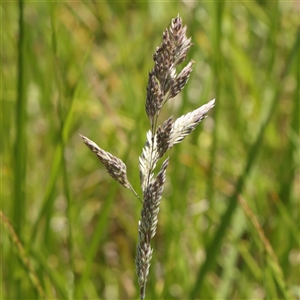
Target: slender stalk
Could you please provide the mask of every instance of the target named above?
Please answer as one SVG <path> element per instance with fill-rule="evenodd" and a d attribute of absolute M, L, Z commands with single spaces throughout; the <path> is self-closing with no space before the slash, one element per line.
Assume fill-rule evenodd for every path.
<path fill-rule="evenodd" d="M 17 72 L 18 76 L 17 89 L 16 114 L 16 136 L 14 150 L 14 179 L 15 177 L 14 186 L 14 221 L 16 232 L 20 235 L 24 217 L 25 199 L 25 189 L 26 167 L 26 121 L 27 117 L 26 112 L 26 93 L 25 78 L 24 74 L 25 70 L 25 37 L 24 10 L 24 5 L 22 0 L 19 0 L 19 9 L 20 13 L 19 18 L 19 34 L 18 57 L 18 68 Z"/>
<path fill-rule="evenodd" d="M 16 125 L 16 132 L 14 146 L 13 164 L 14 174 L 14 182 L 13 191 L 14 195 L 13 210 L 13 222 L 15 225 L 15 229 L 18 236 L 22 237 L 22 231 L 24 220 L 24 213 L 26 205 L 25 203 L 26 199 L 25 197 L 26 183 L 26 166 L 27 158 L 26 154 L 27 148 L 26 128 L 27 124 L 26 82 L 25 77 L 25 33 L 24 10 L 24 4 L 22 0 L 19 0 L 19 37 L 18 50 L 17 79 L 17 88 L 16 111 L 15 119 Z M 17 298 L 21 297 L 21 282 L 18 280 L 17 288 L 13 292 L 11 296 Z M 11 270 L 10 276 L 11 281 L 15 280 L 13 273 Z M 13 264 L 19 264 L 13 258 L 12 260 Z M 14 265 L 9 269 L 14 271 Z"/>

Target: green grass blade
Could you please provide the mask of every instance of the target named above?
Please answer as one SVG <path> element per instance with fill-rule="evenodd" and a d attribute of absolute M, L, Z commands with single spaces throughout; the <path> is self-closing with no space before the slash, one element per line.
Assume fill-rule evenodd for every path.
<path fill-rule="evenodd" d="M 16 134 L 14 146 L 14 151 L 12 160 L 14 168 L 14 181 L 13 189 L 14 193 L 13 210 L 13 218 L 12 220 L 15 227 L 16 233 L 19 237 L 22 237 L 22 231 L 24 223 L 24 213 L 26 205 L 25 190 L 26 192 L 26 168 L 27 158 L 26 154 L 27 150 L 27 139 L 26 135 L 27 121 L 27 103 L 26 99 L 25 60 L 26 60 L 25 53 L 25 32 L 24 9 L 24 4 L 22 0 L 19 0 L 19 32 L 18 55 L 17 80 L 17 90 L 16 113 L 16 117 L 15 121 L 16 127 Z M 17 298 L 21 296 L 20 281 L 19 283 L 11 296 Z M 11 258 L 12 263 L 11 270 L 19 263 L 12 259 Z M 9 270 L 9 276 L 11 281 L 14 281 L 13 275 Z"/>
<path fill-rule="evenodd" d="M 299 142 L 300 115 L 300 68 L 296 67 L 295 69 L 297 81 L 298 88 L 297 88 L 293 98 L 293 102 L 292 117 L 290 125 L 290 129 L 288 133 L 290 137 L 288 146 L 286 152 L 286 163 L 284 164 L 281 172 L 282 174 L 281 179 L 282 177 L 280 192 L 279 194 L 281 199 L 285 199 L 285 205 L 288 205 L 290 203 L 291 199 L 292 186 L 294 181 L 294 177 L 296 173 L 295 171 L 297 167 L 294 161 L 294 152 L 299 153 L 299 147 L 296 143 L 298 138 L 298 144 Z M 299 66 L 300 64 L 300 60 L 299 49 L 300 47 L 299 42 L 294 49 L 296 52 L 298 48 L 298 57 L 296 60 L 296 65 Z M 300 33 L 300 28 L 298 28 L 298 36 Z M 297 138 L 292 138 L 294 134 Z M 286 169 L 286 165 L 291 167 Z"/>
<path fill-rule="evenodd" d="M 98 220 L 91 244 L 88 249 L 88 251 L 85 259 L 86 265 L 80 280 L 77 287 L 75 287 L 75 291 L 76 299 L 83 299 L 84 291 L 87 282 L 91 274 L 91 269 L 95 255 L 98 249 L 100 242 L 103 238 L 104 234 L 106 231 L 107 224 L 112 204 L 115 198 L 117 184 L 114 183 L 114 186 L 109 193 L 107 198 L 106 198 Z"/>
<path fill-rule="evenodd" d="M 49 257 L 49 254 L 45 248 L 41 249 L 37 249 L 33 248 L 31 250 L 31 254 L 34 256 L 37 261 L 45 274 L 48 275 L 52 285 L 52 290 L 54 286 L 55 287 L 55 291 L 59 297 L 57 298 L 60 299 L 69 299 L 68 294 L 66 290 L 66 286 L 64 277 L 60 274 L 60 272 L 54 269 L 49 266 L 49 262 L 47 261 L 47 257 Z"/>
<path fill-rule="evenodd" d="M 219 118 L 221 103 L 220 94 L 221 96 L 221 89 L 222 81 L 221 83 L 222 65 L 223 65 L 222 60 L 221 44 L 222 40 L 222 23 L 225 1 L 219 1 L 212 4 L 214 11 L 214 15 L 213 37 L 214 59 L 213 74 L 214 72 L 214 91 L 216 100 L 216 104 L 214 108 L 214 118 L 215 126 L 216 130 L 213 131 L 213 141 L 211 149 L 210 162 L 208 179 L 207 186 L 207 197 L 212 203 L 212 208 L 214 205 L 214 201 L 213 197 L 215 188 L 214 187 L 214 168 L 215 164 L 218 139 Z"/>
<path fill-rule="evenodd" d="M 25 207 L 25 192 L 26 170 L 26 124 L 27 118 L 26 109 L 26 91 L 25 68 L 25 35 L 24 12 L 24 5 L 22 0 L 19 0 L 19 34 L 18 57 L 18 75 L 17 90 L 16 113 L 16 136 L 14 148 L 14 155 L 13 159 L 14 163 L 14 206 L 13 221 L 15 225 L 15 229 L 18 235 L 21 235 L 22 224 L 24 220 L 24 216 L 23 212 Z"/>
<path fill-rule="evenodd" d="M 1 223 L 2 225 L 3 223 L 7 230 L 9 236 L 11 240 L 15 247 L 18 257 L 22 263 L 23 267 L 28 275 L 29 279 L 30 279 L 32 284 L 37 291 L 39 296 L 42 298 L 46 298 L 45 292 L 37 275 L 29 258 L 26 253 L 24 248 L 22 244 L 13 227 L 4 213 L 0 210 L 0 217 Z"/>
<path fill-rule="evenodd" d="M 280 298 L 283 296 L 284 299 L 293 299 L 288 290 L 285 282 L 283 273 L 278 261 L 278 259 L 269 241 L 266 237 L 262 228 L 259 223 L 259 221 L 245 201 L 242 196 L 239 196 L 239 201 L 250 223 L 251 228 L 253 233 L 252 235 L 257 247 L 262 254 L 263 258 L 263 264 L 262 269 L 264 270 L 264 274 L 266 281 L 266 291 L 270 299 Z M 277 290 L 275 286 L 275 282 L 277 283 L 278 289 L 281 293 L 277 293 Z"/>
<path fill-rule="evenodd" d="M 197 278 L 191 293 L 191 298 L 193 299 L 197 298 L 204 280 L 205 276 L 212 268 L 216 262 L 216 258 L 221 246 L 222 240 L 230 224 L 232 216 L 237 206 L 237 197 L 241 192 L 246 182 L 248 176 L 253 166 L 260 149 L 266 129 L 274 113 L 281 95 L 282 89 L 282 85 L 277 85 L 277 89 L 269 108 L 266 116 L 261 125 L 260 130 L 255 141 L 252 145 L 249 151 L 246 165 L 236 184 L 235 190 L 231 197 L 228 200 L 229 205 L 223 216 L 220 224 L 211 242 L 206 249 L 207 257 L 203 265 L 200 267 Z M 298 34 L 295 41 L 294 46 L 289 56 L 288 62 L 281 77 L 281 81 L 284 80 L 288 72 L 292 62 L 296 59 L 296 54 L 295 50 L 299 42 L 300 35 Z"/>
<path fill-rule="evenodd" d="M 34 226 L 33 225 L 33 230 L 31 240 L 34 241 L 38 230 L 39 226 L 38 226 L 42 219 L 50 210 L 53 205 L 54 197 L 55 186 L 58 178 L 64 154 L 64 146 L 67 141 L 69 137 L 72 125 L 74 104 L 78 90 L 78 86 L 82 75 L 85 63 L 91 48 L 92 42 L 91 41 L 79 71 L 78 78 L 71 97 L 71 102 L 68 108 L 68 110 L 62 124 L 60 135 L 61 138 L 60 141 L 56 147 L 51 169 L 50 172 L 49 180 L 47 185 L 42 207 L 39 214 Z M 49 221 L 47 225 L 49 227 Z M 55 37 L 55 34 L 52 35 Z"/>

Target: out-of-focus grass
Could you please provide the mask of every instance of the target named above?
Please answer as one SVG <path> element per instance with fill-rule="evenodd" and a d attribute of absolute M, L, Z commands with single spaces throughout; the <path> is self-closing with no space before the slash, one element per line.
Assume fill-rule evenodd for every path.
<path fill-rule="evenodd" d="M 215 109 L 194 133 L 180 145 L 171 150 L 168 175 L 159 217 L 158 231 L 154 241 L 154 255 L 147 287 L 147 298 L 152 299 L 188 298 L 215 299 L 253 299 L 299 297 L 299 121 L 299 2 L 213 2 L 209 3 L 97 2 L 34 3 L 26 1 L 22 4 L 2 2 L 2 17 L 1 166 L 1 209 L 7 217 L 1 219 L 2 270 L 2 299 L 37 299 L 43 296 L 34 281 L 36 275 L 47 298 L 70 299 L 130 299 L 138 297 L 134 260 L 140 204 L 128 191 L 119 186 L 108 177 L 103 167 L 82 143 L 78 133 L 88 136 L 106 150 L 126 161 L 130 182 L 139 191 L 138 160 L 149 125 L 144 109 L 147 75 L 152 66 L 152 55 L 171 19 L 180 13 L 195 44 L 188 58 L 196 60 L 195 69 L 183 94 L 163 109 L 163 119 L 173 115 L 177 117 L 216 97 Z M 247 207 L 236 201 L 240 195 L 247 203 Z M 12 226 L 18 238 L 13 237 Z M 27 259 L 34 272 L 28 268 Z"/>

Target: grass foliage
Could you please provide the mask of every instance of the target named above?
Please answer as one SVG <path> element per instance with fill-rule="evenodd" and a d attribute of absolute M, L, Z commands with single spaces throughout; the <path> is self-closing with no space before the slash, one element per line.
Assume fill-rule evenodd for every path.
<path fill-rule="evenodd" d="M 79 133 L 89 136 L 102 148 L 126 162 L 128 178 L 140 195 L 138 159 L 145 142 L 145 133 L 150 126 L 144 111 L 148 73 L 152 66 L 152 55 L 171 19 L 180 14 L 194 45 L 187 57 L 196 61 L 190 80 L 180 96 L 167 103 L 162 112 L 161 122 L 172 115 L 177 118 L 216 97 L 216 107 L 183 144 L 172 150 L 160 212 L 157 233 L 153 241 L 154 255 L 147 285 L 147 299 L 300 299 L 299 184 L 299 126 L 300 36 L 299 21 L 300 7 L 298 1 L 184 2 L 116 2 L 112 1 L 58 2 L 2 1 L 1 6 L 1 222 L 1 299 L 131 299 L 139 297 L 134 261 L 141 204 L 131 193 L 112 180 L 99 162 L 82 143 Z"/>

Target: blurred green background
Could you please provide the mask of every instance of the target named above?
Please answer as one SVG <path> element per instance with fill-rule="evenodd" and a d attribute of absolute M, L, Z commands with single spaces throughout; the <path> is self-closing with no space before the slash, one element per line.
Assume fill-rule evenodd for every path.
<path fill-rule="evenodd" d="M 170 116 L 179 117 L 216 97 L 216 105 L 209 115 L 185 141 L 171 150 L 166 184 L 161 205 L 157 234 L 153 240 L 154 253 L 146 293 L 146 299 L 300 299 L 299 184 L 299 39 L 300 1 L 191 2 L 187 1 L 166 2 L 144 1 L 13 2 L 1 1 L 1 207 L 1 299 L 137 299 L 139 295 L 134 259 L 141 205 L 133 195 L 110 178 L 98 160 L 82 142 L 78 133 L 83 134 L 125 162 L 131 183 L 140 195 L 138 159 L 145 141 L 149 124 L 144 108 L 148 73 L 153 66 L 152 55 L 161 42 L 163 32 L 177 14 L 181 16 L 194 45 L 187 57 L 196 61 L 190 80 L 183 92 L 164 107 L 161 117 L 161 123 Z"/>

